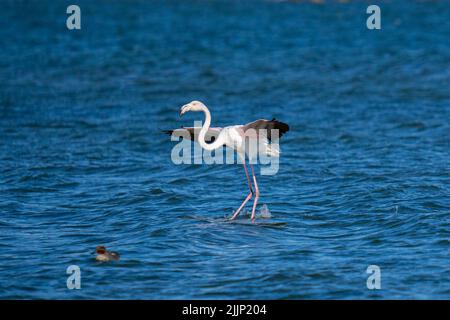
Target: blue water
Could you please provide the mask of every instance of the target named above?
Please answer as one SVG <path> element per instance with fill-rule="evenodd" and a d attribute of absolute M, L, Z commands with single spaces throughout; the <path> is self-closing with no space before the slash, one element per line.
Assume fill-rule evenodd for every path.
<path fill-rule="evenodd" d="M 382 30 L 369 31 L 366 27 L 366 2 L 339 3 L 327 0 L 325 4 L 257 1 L 80 1 L 82 30 L 70 31 L 65 27 L 67 6 L 75 1 L 2 1 L 0 21 L 0 298 L 93 299 L 313 299 L 386 299 L 450 299 L 450 9 L 449 1 L 377 1 L 382 10 Z M 291 129 L 281 140 L 282 158 L 277 176 L 257 176 L 261 192 L 260 207 L 265 203 L 273 216 L 249 225 L 245 215 L 234 224 L 223 221 L 244 199 L 247 193 L 244 171 L 237 165 L 176 165 L 171 162 L 171 148 L 176 144 L 158 130 L 191 125 L 203 115 L 196 113 L 179 120 L 178 107 L 194 99 L 202 100 L 211 108 L 213 125 L 222 126 L 275 117 L 288 123 Z M 122 254 L 119 263 L 96 264 L 93 251 L 98 244 Z M 66 286 L 66 267 L 77 264 L 81 270 L 81 290 L 70 290 Z M 381 290 L 367 290 L 367 266 L 376 264 L 381 270 Z"/>

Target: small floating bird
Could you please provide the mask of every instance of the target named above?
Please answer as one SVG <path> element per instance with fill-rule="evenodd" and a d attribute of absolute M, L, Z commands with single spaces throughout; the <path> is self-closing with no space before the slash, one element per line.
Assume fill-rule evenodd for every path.
<path fill-rule="evenodd" d="M 186 137 L 194 141 L 198 133 L 198 142 L 203 149 L 210 151 L 226 146 L 236 150 L 243 163 L 248 185 L 250 192 L 237 210 L 231 216 L 230 220 L 234 220 L 248 201 L 255 195 L 251 217 L 252 222 L 255 218 L 255 211 L 259 196 L 259 190 L 252 164 L 252 160 L 257 158 L 256 148 L 249 148 L 249 144 L 254 144 L 258 142 L 258 138 L 264 140 L 258 144 L 259 153 L 274 157 L 279 157 L 279 149 L 268 142 L 272 141 L 272 130 L 278 130 L 279 137 L 289 131 L 289 126 L 285 123 L 273 119 L 273 120 L 260 119 L 245 125 L 235 125 L 222 128 L 216 127 L 210 127 L 211 121 L 211 115 L 209 110 L 201 101 L 194 101 L 182 106 L 180 110 L 180 117 L 184 114 L 190 111 L 202 111 L 205 115 L 205 120 L 202 128 L 194 127 L 184 127 L 180 129 L 163 131 L 171 135 Z M 254 190 L 253 190 L 246 164 L 246 158 L 248 158 L 253 180 Z"/>
<path fill-rule="evenodd" d="M 98 255 L 96 256 L 96 260 L 102 262 L 114 261 L 118 261 L 120 258 L 120 257 L 119 253 L 111 251 L 106 250 L 105 246 L 97 246 L 96 248 L 96 252 Z"/>

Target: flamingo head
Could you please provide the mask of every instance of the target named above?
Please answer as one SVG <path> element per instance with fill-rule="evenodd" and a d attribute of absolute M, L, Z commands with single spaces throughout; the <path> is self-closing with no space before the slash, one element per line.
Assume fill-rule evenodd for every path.
<path fill-rule="evenodd" d="M 99 254 L 104 254 L 106 253 L 106 249 L 105 246 L 97 246 L 96 249 L 96 253 Z"/>
<path fill-rule="evenodd" d="M 193 101 L 191 102 L 182 106 L 180 110 L 180 117 L 185 113 L 189 111 L 202 111 L 205 106 L 202 102 L 193 100 L 195 101 Z"/>

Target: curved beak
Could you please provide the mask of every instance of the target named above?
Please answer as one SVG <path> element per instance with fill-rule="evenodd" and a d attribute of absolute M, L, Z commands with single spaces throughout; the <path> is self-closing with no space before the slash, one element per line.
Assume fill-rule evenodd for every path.
<path fill-rule="evenodd" d="M 181 118 L 182 116 L 185 112 L 184 109 L 185 111 L 185 107 L 188 105 L 184 105 L 180 108 L 179 115 Z"/>

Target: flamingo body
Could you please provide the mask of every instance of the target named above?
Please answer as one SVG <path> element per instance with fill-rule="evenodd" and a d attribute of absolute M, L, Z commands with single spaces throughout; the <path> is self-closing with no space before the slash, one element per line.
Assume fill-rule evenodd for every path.
<path fill-rule="evenodd" d="M 243 162 L 245 172 L 250 192 L 241 205 L 233 214 L 230 220 L 234 220 L 248 201 L 249 201 L 254 194 L 255 197 L 252 209 L 251 220 L 254 221 L 255 217 L 255 211 L 259 196 L 259 190 L 252 163 L 257 159 L 258 153 L 267 155 L 265 156 L 279 157 L 280 152 L 277 144 L 271 143 L 271 140 L 278 138 L 272 135 L 277 132 L 279 137 L 289 131 L 289 126 L 282 122 L 275 120 L 260 119 L 245 125 L 233 125 L 222 128 L 214 127 L 210 127 L 211 121 L 211 115 L 209 110 L 201 101 L 193 101 L 188 104 L 182 106 L 180 110 L 180 116 L 189 111 L 203 111 L 205 115 L 205 121 L 201 128 L 195 127 L 191 127 L 165 131 L 166 133 L 177 136 L 186 136 L 185 133 L 189 133 L 188 138 L 198 142 L 203 149 L 211 151 L 221 147 L 225 145 L 230 148 L 235 150 Z M 248 159 L 252 175 L 254 190 L 246 166 L 246 159 Z M 257 147 L 254 146 L 258 143 Z"/>

